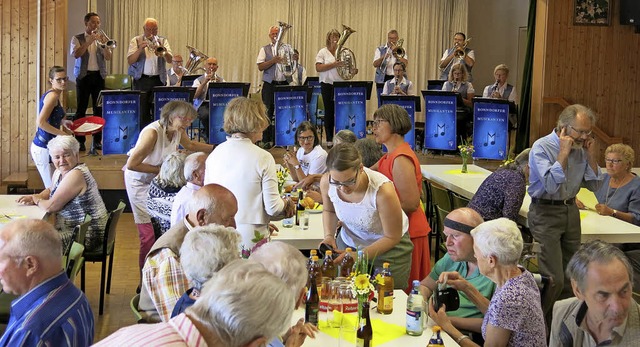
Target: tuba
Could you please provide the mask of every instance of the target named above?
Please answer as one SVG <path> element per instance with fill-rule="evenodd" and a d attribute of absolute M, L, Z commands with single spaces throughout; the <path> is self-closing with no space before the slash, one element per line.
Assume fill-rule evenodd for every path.
<path fill-rule="evenodd" d="M 95 31 L 98 35 L 99 37 L 97 41 L 99 46 L 104 49 L 106 48 L 111 49 L 115 49 L 117 45 L 115 40 L 109 38 L 106 34 L 102 29 L 97 29 L 99 30 Z"/>
<path fill-rule="evenodd" d="M 201 67 L 197 67 L 209 57 L 203 53 L 199 50 L 191 46 L 185 45 L 189 52 L 189 57 L 184 68 L 187 75 L 194 74 L 200 70 L 205 70 Z"/>
<path fill-rule="evenodd" d="M 281 41 L 286 31 L 292 26 L 284 22 L 278 21 L 278 25 L 279 29 L 278 35 L 276 39 L 274 50 L 278 56 L 280 56 L 284 62 L 276 64 L 278 69 L 284 76 L 288 78 L 292 76 L 294 72 L 294 65 L 293 56 L 294 52 L 292 46 Z"/>
<path fill-rule="evenodd" d="M 343 46 L 346 41 L 351 34 L 357 32 L 349 27 L 343 24 L 343 31 L 337 44 L 336 55 L 336 60 L 344 63 L 346 65 L 337 67 L 337 71 L 341 78 L 345 80 L 350 80 L 354 77 L 357 72 L 357 67 L 355 54 L 348 48 L 344 47 Z"/>
<path fill-rule="evenodd" d="M 399 39 L 392 51 L 393 54 L 396 59 L 404 58 L 406 52 L 402 46 L 404 41 L 404 39 Z"/>

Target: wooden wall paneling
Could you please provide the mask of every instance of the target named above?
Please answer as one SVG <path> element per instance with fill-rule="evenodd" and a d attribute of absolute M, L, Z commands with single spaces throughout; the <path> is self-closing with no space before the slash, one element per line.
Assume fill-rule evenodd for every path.
<path fill-rule="evenodd" d="M 11 171 L 19 171 L 19 157 L 21 154 L 18 149 L 17 139 L 20 132 L 20 123 L 21 119 L 20 108 L 21 99 L 20 94 L 20 79 L 21 61 L 20 50 L 21 46 L 20 31 L 19 27 L 20 23 L 20 13 L 25 5 L 29 8 L 27 4 L 20 4 L 20 0 L 12 0 L 13 5 L 11 11 L 11 50 L 9 53 L 11 61 L 11 80 L 10 82 L 12 95 L 10 108 L 11 130 L 9 137 Z"/>
<path fill-rule="evenodd" d="M 30 0 L 28 15 L 29 21 L 28 25 L 29 29 L 28 35 L 30 39 L 28 47 L 28 75 L 27 79 L 28 93 L 22 96 L 27 99 L 27 114 L 29 115 L 27 125 L 27 133 L 22 135 L 20 140 L 23 146 L 25 153 L 30 153 L 31 136 L 35 133 L 35 122 L 38 106 L 38 101 L 37 96 L 39 88 L 37 84 L 37 76 L 40 68 L 37 64 L 38 60 L 37 58 L 39 53 L 37 45 L 34 41 L 37 35 L 39 29 L 37 19 L 38 7 L 34 0 Z M 26 158 L 27 166 L 31 163 L 30 154 L 26 154 Z"/>
<path fill-rule="evenodd" d="M 10 109 L 11 90 L 10 81 L 11 77 L 10 66 L 11 63 L 9 54 L 2 54 L 0 56 L 1 66 L 2 64 L 0 79 L 1 92 L 0 113 L 2 117 L 0 121 L 0 159 L 3 165 L 1 166 L 0 171 L 3 178 L 7 176 L 10 169 L 10 150 L 9 145 L 10 141 L 9 136 L 11 128 Z M 13 4 L 2 1 L 2 24 L 0 24 L 2 52 L 10 52 L 11 48 L 10 46 L 11 42 L 10 30 L 11 26 L 11 8 Z"/>

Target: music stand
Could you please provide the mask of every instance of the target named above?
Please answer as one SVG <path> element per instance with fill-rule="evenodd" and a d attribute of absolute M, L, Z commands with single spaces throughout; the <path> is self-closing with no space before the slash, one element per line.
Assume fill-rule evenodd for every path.
<path fill-rule="evenodd" d="M 202 75 L 187 75 L 182 77 L 180 86 L 187 87 L 191 87 L 196 79 L 200 77 Z"/>
<path fill-rule="evenodd" d="M 443 84 L 447 81 L 443 80 L 428 80 L 427 83 L 427 90 L 442 90 Z"/>
<path fill-rule="evenodd" d="M 339 82 L 334 82 L 334 98 L 335 120 L 335 128 L 327 131 L 336 131 L 345 129 L 350 130 L 359 138 L 364 138 L 366 135 L 366 101 L 370 100 L 373 83 L 372 81 L 343 81 Z"/>
<path fill-rule="evenodd" d="M 162 107 L 167 103 L 174 100 L 184 101 L 189 103 L 193 103 L 196 88 L 191 87 L 175 86 L 157 86 L 152 89 L 153 96 L 154 112 L 154 120 L 159 120 Z"/>
<path fill-rule="evenodd" d="M 474 148 L 477 148 L 473 158 L 479 158 L 499 160 L 507 159 L 510 140 L 509 123 L 509 114 L 513 103 L 505 99 L 473 97 L 474 105 L 473 140 Z"/>
<path fill-rule="evenodd" d="M 228 102 L 237 97 L 242 96 L 247 97 L 249 93 L 250 83 L 240 82 L 210 82 L 208 86 L 207 96 L 209 100 L 204 102 L 208 108 L 208 122 L 205 126 L 205 129 L 208 129 L 208 143 L 215 144 L 220 144 L 226 140 L 226 135 L 222 128 L 224 111 Z"/>
<path fill-rule="evenodd" d="M 274 91 L 275 135 L 275 146 L 290 146 L 296 144 L 295 134 L 298 125 L 307 119 L 307 101 L 311 98 L 312 90 L 309 86 L 300 86 L 280 85 L 275 87 Z"/>
<path fill-rule="evenodd" d="M 407 133 L 404 137 L 406 142 L 410 144 L 412 148 L 416 148 L 416 143 L 415 139 L 416 135 L 415 116 L 415 112 L 421 112 L 421 102 L 419 96 L 409 95 L 380 95 L 380 101 L 381 105 L 390 104 L 396 104 L 404 108 L 407 112 L 413 126 Z"/>

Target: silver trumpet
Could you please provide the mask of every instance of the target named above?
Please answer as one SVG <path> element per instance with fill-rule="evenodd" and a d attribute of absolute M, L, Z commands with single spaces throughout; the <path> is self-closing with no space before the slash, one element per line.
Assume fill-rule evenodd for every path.
<path fill-rule="evenodd" d="M 105 32 L 101 29 L 96 29 L 98 30 L 94 30 L 94 33 L 98 35 L 97 43 L 100 47 L 104 49 L 105 48 L 114 49 L 118 46 L 115 40 L 109 38 Z"/>

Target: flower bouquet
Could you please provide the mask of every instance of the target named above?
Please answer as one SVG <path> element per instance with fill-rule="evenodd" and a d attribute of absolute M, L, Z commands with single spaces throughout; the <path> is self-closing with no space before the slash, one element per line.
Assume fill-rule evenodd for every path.
<path fill-rule="evenodd" d="M 370 301 L 373 297 L 376 290 L 375 285 L 384 285 L 384 278 L 379 274 L 372 278 L 371 274 L 371 269 L 369 266 L 368 258 L 363 251 L 358 251 L 358 258 L 354 267 L 355 271 L 351 273 L 351 287 L 353 294 L 357 299 L 358 303 L 358 318 L 362 318 L 362 307 L 363 303 Z"/>
<path fill-rule="evenodd" d="M 469 140 L 465 141 L 464 139 L 461 139 L 461 143 L 458 147 L 462 161 L 462 167 L 461 172 L 463 173 L 468 173 L 467 166 L 468 159 L 471 158 L 473 153 L 474 153 L 474 147 L 470 142 Z"/>
<path fill-rule="evenodd" d="M 289 169 L 283 166 L 276 171 L 277 180 L 279 195 L 283 196 L 284 190 L 284 186 L 286 181 L 289 176 Z"/>

